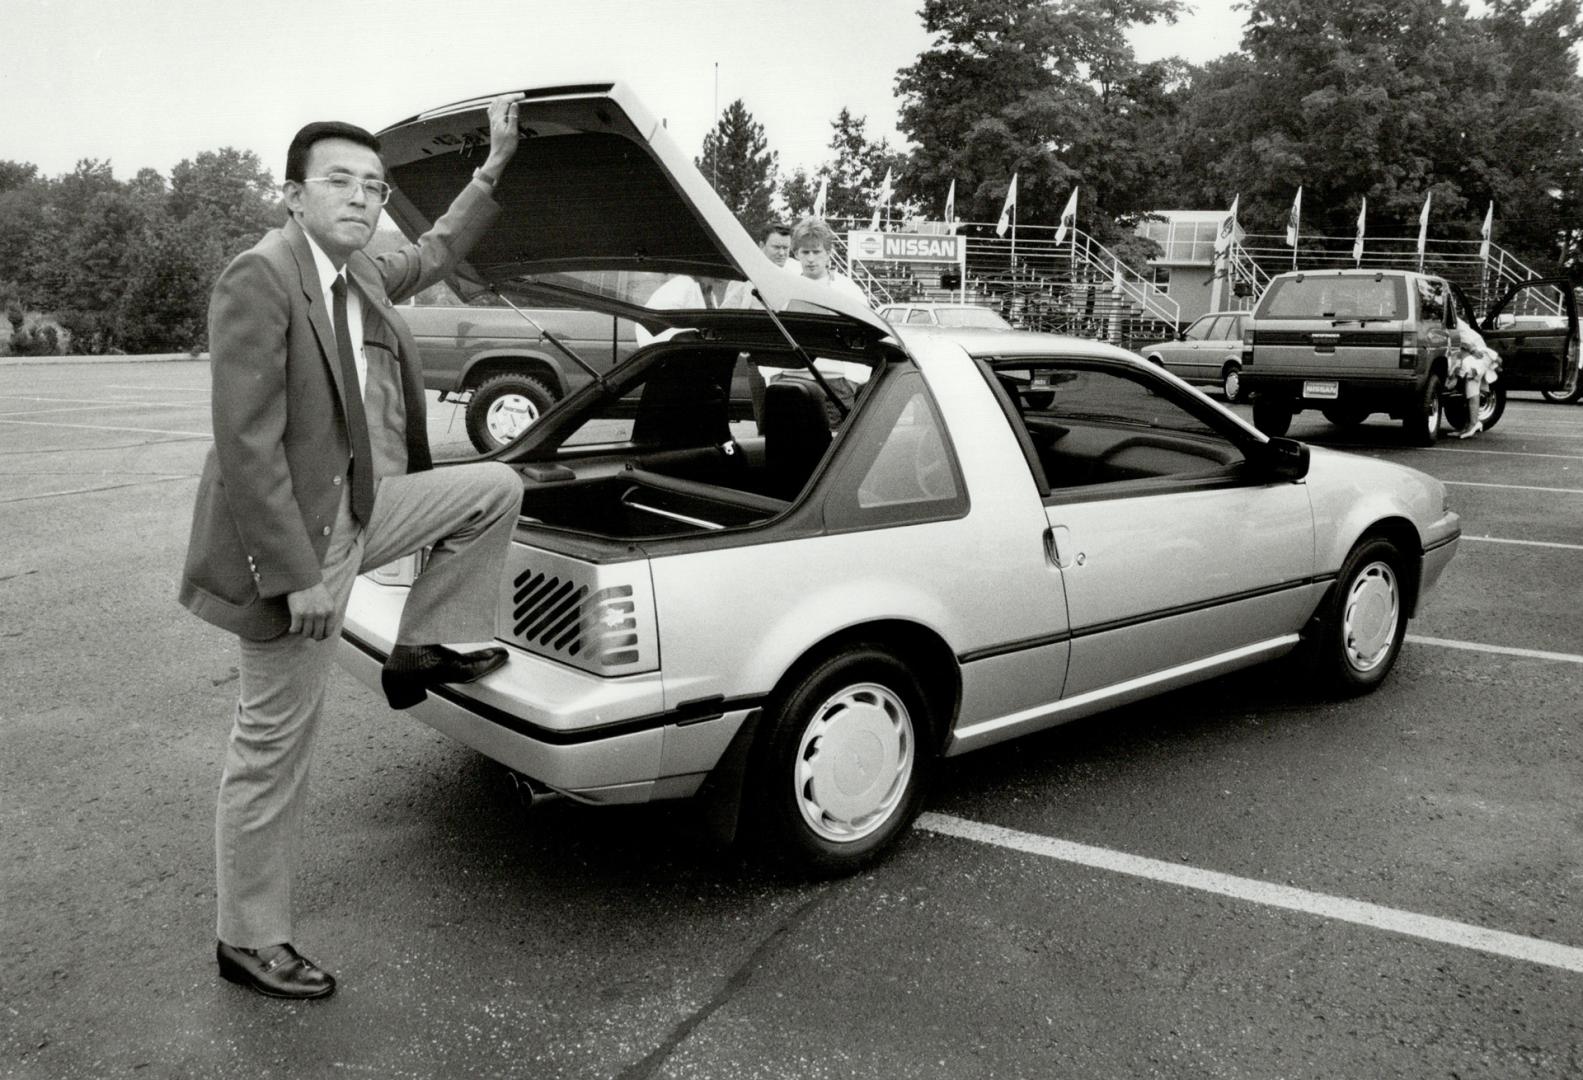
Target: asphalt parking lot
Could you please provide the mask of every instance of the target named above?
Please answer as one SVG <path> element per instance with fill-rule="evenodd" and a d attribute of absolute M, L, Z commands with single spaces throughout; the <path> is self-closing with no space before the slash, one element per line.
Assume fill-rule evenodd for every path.
<path fill-rule="evenodd" d="M 890 859 L 870 872 L 834 882 L 784 882 L 712 847 L 691 806 L 521 809 L 501 768 L 386 707 L 382 699 L 338 672 L 318 752 L 298 906 L 299 946 L 340 978 L 335 998 L 306 1006 L 267 1001 L 218 980 L 213 967 L 212 812 L 236 675 L 234 643 L 174 604 L 196 479 L 209 438 L 206 363 L 0 364 L 0 1075 L 11 1077 L 1073 1077 L 1560 1077 L 1583 1075 L 1583 409 L 1515 395 L 1498 427 L 1475 440 L 1413 450 L 1382 417 L 1342 437 L 1313 413 L 1298 417 L 1293 436 L 1410 464 L 1446 481 L 1465 528 L 1461 551 L 1416 621 L 1398 669 L 1374 696 L 1341 703 L 1314 700 L 1278 665 L 1216 681 L 949 762 L 922 821 Z M 461 422 L 440 406 L 430 418 L 436 443 L 458 445 Z"/>

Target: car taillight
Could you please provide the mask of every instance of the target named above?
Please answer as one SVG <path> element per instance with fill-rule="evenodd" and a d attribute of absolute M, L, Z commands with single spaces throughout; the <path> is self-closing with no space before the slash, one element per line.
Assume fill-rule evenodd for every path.
<path fill-rule="evenodd" d="M 1244 326 L 1242 333 L 1242 344 L 1241 349 L 1243 366 L 1251 364 L 1253 356 L 1254 336 L 1255 332 L 1252 326 Z"/>
<path fill-rule="evenodd" d="M 1416 366 L 1418 355 L 1417 339 L 1415 331 L 1405 331 L 1402 336 L 1401 350 L 1399 358 L 1399 369 L 1411 369 Z"/>

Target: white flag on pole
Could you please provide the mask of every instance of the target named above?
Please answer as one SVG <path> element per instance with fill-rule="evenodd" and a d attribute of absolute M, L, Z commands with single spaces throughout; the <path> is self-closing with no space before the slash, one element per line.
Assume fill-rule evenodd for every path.
<path fill-rule="evenodd" d="M 1366 196 L 1361 199 L 1360 211 L 1357 222 L 1356 235 L 1352 253 L 1356 265 L 1360 265 L 1364 247 L 1366 212 Z"/>
<path fill-rule="evenodd" d="M 1417 251 L 1420 261 L 1420 268 L 1425 254 L 1427 232 L 1431 205 L 1432 193 L 1426 191 L 1426 197 L 1420 215 L 1420 229 L 1417 242 Z"/>
<path fill-rule="evenodd" d="M 876 198 L 876 202 L 871 220 L 870 230 L 875 232 L 879 229 L 881 214 L 891 199 L 893 192 L 893 179 L 891 170 L 887 169 Z"/>
<path fill-rule="evenodd" d="M 944 221 L 946 225 L 951 226 L 955 225 L 955 190 L 956 184 L 954 178 L 950 184 L 945 203 Z"/>
<path fill-rule="evenodd" d="M 1017 204 L 1017 197 L 1018 175 L 1014 173 L 1007 192 L 996 230 L 998 236 L 1004 237 L 1013 220 L 1013 213 Z"/>
<path fill-rule="evenodd" d="M 812 216 L 821 219 L 825 217 L 828 191 L 828 174 L 821 177 L 819 187 L 813 203 Z"/>
<path fill-rule="evenodd" d="M 1481 261 L 1487 262 L 1489 258 L 1492 234 L 1493 212 L 1493 200 L 1488 207 L 1486 215 L 1481 231 L 1481 243 L 1479 251 L 1479 256 Z"/>
<path fill-rule="evenodd" d="M 1300 184 L 1291 209 L 1289 213 L 1286 229 L 1286 245 L 1296 248 L 1298 239 L 1301 211 L 1302 188 Z"/>
<path fill-rule="evenodd" d="M 1074 188 L 1062 212 L 1058 228 L 1053 241 L 1057 246 L 1064 241 L 1070 228 L 1075 228 L 1075 219 L 1077 206 L 1078 190 Z"/>
<path fill-rule="evenodd" d="M 1214 253 L 1217 258 L 1225 254 L 1230 247 L 1237 224 L 1237 217 L 1240 198 L 1240 192 L 1234 199 L 1231 206 L 1222 222 L 1215 241 Z"/>

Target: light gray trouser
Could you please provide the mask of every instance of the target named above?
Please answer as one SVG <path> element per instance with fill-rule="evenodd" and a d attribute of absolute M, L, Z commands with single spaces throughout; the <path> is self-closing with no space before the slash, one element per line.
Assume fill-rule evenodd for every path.
<path fill-rule="evenodd" d="M 325 558 L 323 580 L 335 599 L 337 613 L 331 633 L 322 642 L 289 633 L 269 641 L 241 640 L 240 691 L 219 791 L 216 819 L 217 937 L 234 947 L 255 948 L 292 941 L 292 887 L 313 742 L 349 593 L 358 574 L 433 544 L 430 560 L 409 593 L 396 640 L 405 644 L 465 643 L 491 640 L 505 554 L 520 507 L 522 483 L 504 464 L 485 462 L 381 479 L 367 527 L 358 527 L 344 495 Z"/>

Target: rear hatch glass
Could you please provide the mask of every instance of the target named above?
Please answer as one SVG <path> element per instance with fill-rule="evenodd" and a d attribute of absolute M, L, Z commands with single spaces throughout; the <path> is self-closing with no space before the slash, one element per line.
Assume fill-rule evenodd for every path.
<path fill-rule="evenodd" d="M 1257 319 L 1314 320 L 1401 320 L 1409 317 L 1405 281 L 1402 277 L 1342 276 L 1302 276 L 1273 280 L 1256 314 Z"/>

